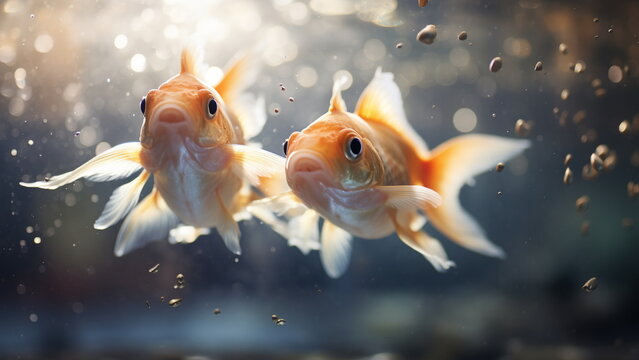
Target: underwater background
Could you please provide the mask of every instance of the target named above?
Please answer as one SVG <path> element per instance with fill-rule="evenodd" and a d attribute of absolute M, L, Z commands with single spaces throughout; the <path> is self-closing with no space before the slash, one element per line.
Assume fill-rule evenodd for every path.
<path fill-rule="evenodd" d="M 48 358 L 171 358 L 435 359 L 639 359 L 639 222 L 636 191 L 627 183 L 639 181 L 639 1 L 431 0 L 424 8 L 411 0 L 21 1 L 0 1 L 0 132 L 2 221 L 0 228 L 0 357 L 15 359 Z M 438 274 L 423 257 L 403 244 L 395 235 L 379 240 L 355 239 L 351 266 L 343 277 L 334 281 L 325 274 L 316 251 L 306 256 L 256 219 L 240 223 L 243 254 L 238 257 L 228 251 L 215 231 L 189 245 L 171 245 L 161 240 L 118 259 L 112 252 L 119 225 L 100 232 L 92 228 L 112 190 L 126 181 L 97 183 L 81 180 L 54 191 L 22 188 L 18 184 L 71 170 L 100 152 L 122 142 L 137 141 L 142 120 L 138 105 L 142 96 L 178 72 L 180 50 L 187 45 L 201 48 L 205 65 L 202 77 L 212 82 L 221 75 L 221 68 L 236 52 L 260 45 L 264 65 L 252 92 L 265 96 L 269 119 L 263 132 L 255 138 L 266 149 L 281 155 L 281 144 L 292 131 L 300 130 L 326 111 L 335 73 L 352 77 L 352 86 L 342 94 L 350 110 L 378 67 L 395 74 L 409 121 L 431 148 L 466 131 L 521 138 L 514 130 L 518 118 L 529 122 L 532 147 L 507 164 L 503 172 L 489 171 L 461 191 L 461 204 L 478 220 L 492 241 L 504 248 L 508 258 L 499 260 L 476 254 L 453 244 L 427 224 L 458 267 Z M 616 153 L 616 166 L 593 179 L 581 173 L 597 146 L 603 144 Z M 431 46 L 416 41 L 416 33 L 430 23 L 437 26 L 437 38 Z M 573 183 L 564 185 L 564 157 L 572 153 Z M 503 58 L 503 69 L 491 73 L 488 65 L 495 56 Z M 580 287 L 593 276 L 598 278 L 598 288 L 590 293 Z M 575 201 L 584 194 L 590 198 L 587 208 L 578 212 Z M 176 274 L 185 274 L 185 288 L 174 289 Z M 178 308 L 166 305 L 170 298 L 184 299 Z M 279 327 L 270 319 L 273 313 L 287 321 Z M 469 33 L 466 41 L 457 39 L 461 30 Z M 543 71 L 533 70 L 538 61 L 543 61 Z M 160 263 L 157 274 L 147 271 Z"/>

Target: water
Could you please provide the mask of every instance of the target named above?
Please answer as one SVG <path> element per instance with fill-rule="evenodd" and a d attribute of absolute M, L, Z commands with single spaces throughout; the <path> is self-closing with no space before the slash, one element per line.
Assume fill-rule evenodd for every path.
<path fill-rule="evenodd" d="M 432 0 L 421 10 L 415 1 L 243 1 L 27 2 L 12 0 L 2 2 L 0 29 L 0 150 L 4 158 L 0 199 L 4 205 L 0 254 L 0 355 L 9 358 L 184 358 L 201 355 L 206 358 L 539 359 L 630 359 L 639 357 L 637 239 L 637 203 L 627 195 L 627 182 L 639 180 L 639 146 L 636 135 L 618 133 L 621 121 L 639 122 L 638 87 L 639 51 L 638 2 Z M 381 240 L 355 240 L 351 266 L 344 277 L 335 281 L 325 276 L 317 251 L 305 256 L 256 220 L 241 223 L 243 253 L 239 258 L 227 250 L 217 234 L 204 236 L 191 245 L 172 245 L 161 241 L 117 259 L 112 252 L 119 225 L 100 232 L 92 227 L 113 189 L 124 182 L 93 183 L 82 180 L 53 191 L 22 188 L 17 183 L 69 171 L 108 147 L 137 139 L 142 119 L 138 106 L 142 96 L 178 71 L 180 49 L 187 45 L 201 46 L 208 69 L 202 76 L 212 81 L 220 76 L 223 64 L 237 51 L 261 44 L 265 64 L 252 91 L 264 94 L 270 119 L 258 138 L 266 149 L 280 154 L 282 141 L 326 111 L 335 72 L 352 76 L 352 85 L 343 95 L 350 110 L 378 66 L 397 75 L 409 121 L 432 148 L 463 131 L 515 137 L 515 122 L 521 118 L 531 124 L 532 148 L 508 163 L 502 173 L 487 172 L 461 192 L 462 203 L 509 256 L 504 260 L 491 259 L 458 247 L 427 225 L 427 230 L 441 239 L 456 267 L 442 275 L 394 236 Z M 582 178 L 582 169 L 599 143 L 608 145 L 618 156 L 615 169 L 589 181 Z M 431 46 L 415 41 L 416 33 L 429 23 L 437 25 L 437 37 Z M 564 156 L 572 153 L 573 183 L 564 186 Z M 598 277 L 598 289 L 588 293 L 580 287 L 593 276 Z M 591 198 L 587 209 L 578 213 L 575 202 L 583 194 Z M 499 55 L 504 63 L 498 72 L 489 72 L 490 61 Z M 184 276 L 183 288 L 174 288 L 178 273 Z M 279 327 L 270 317 L 274 314 L 286 321 Z M 171 299 L 183 299 L 177 307 L 168 306 Z M 583 222 L 589 221 L 588 235 L 582 235 Z M 569 49 L 564 56 L 558 49 L 561 42 Z M 543 71 L 533 70 L 538 60 L 543 62 Z M 157 274 L 148 270 L 159 263 Z M 469 37 L 457 40 L 463 30 Z"/>

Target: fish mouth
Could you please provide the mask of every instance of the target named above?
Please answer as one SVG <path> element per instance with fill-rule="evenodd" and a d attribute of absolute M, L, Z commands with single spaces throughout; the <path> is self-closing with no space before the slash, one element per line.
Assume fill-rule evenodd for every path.
<path fill-rule="evenodd" d="M 289 186 L 294 190 L 309 187 L 315 188 L 319 186 L 325 187 L 334 184 L 330 176 L 332 173 L 327 161 L 323 155 L 317 152 L 310 150 L 298 150 L 289 154 L 286 161 L 286 176 Z"/>
<path fill-rule="evenodd" d="M 177 104 L 169 103 L 159 105 L 155 110 L 150 120 L 150 132 L 153 134 L 162 134 L 166 135 L 175 134 L 183 135 L 192 134 L 194 130 L 193 123 L 190 115 L 180 106 Z"/>

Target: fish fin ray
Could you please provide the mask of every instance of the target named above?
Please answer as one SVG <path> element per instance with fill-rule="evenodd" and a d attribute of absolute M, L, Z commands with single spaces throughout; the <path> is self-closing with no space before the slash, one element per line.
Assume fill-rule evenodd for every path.
<path fill-rule="evenodd" d="M 423 175 L 423 183 L 441 194 L 443 201 L 442 206 L 435 208 L 426 208 L 426 215 L 433 225 L 445 235 L 458 244 L 469 249 L 488 256 L 503 258 L 505 255 L 502 249 L 488 240 L 482 228 L 462 207 L 458 197 L 461 187 L 471 178 L 494 167 L 499 162 L 506 161 L 519 154 L 529 147 L 530 142 L 526 140 L 516 140 L 495 136 L 474 134 L 456 137 L 440 145 L 431 152 L 431 157 L 424 162 Z"/>
<path fill-rule="evenodd" d="M 221 211 L 221 217 L 217 223 L 216 229 L 222 238 L 227 248 L 233 253 L 237 255 L 241 255 L 240 238 L 239 240 L 240 232 L 239 227 L 232 215 L 226 207 L 218 192 L 216 190 L 216 195 Z"/>
<path fill-rule="evenodd" d="M 342 97 L 341 93 L 345 88 L 348 82 L 348 78 L 344 75 L 334 80 L 332 91 L 332 96 L 330 100 L 329 111 L 332 112 L 346 112 L 347 108 L 345 103 Z"/>
<path fill-rule="evenodd" d="M 355 108 L 355 113 L 367 121 L 384 124 L 406 138 L 414 147 L 421 157 L 428 155 L 428 148 L 424 140 L 420 137 L 407 120 L 400 91 L 395 81 L 392 73 L 383 72 L 378 68 L 374 77 L 362 93 Z"/>
<path fill-rule="evenodd" d="M 387 198 L 385 204 L 386 206 L 402 210 L 423 210 L 427 208 L 440 206 L 442 202 L 441 196 L 435 191 L 426 187 L 418 185 L 397 185 L 393 186 L 377 186 L 375 189 L 384 193 Z"/>
<path fill-rule="evenodd" d="M 45 181 L 41 181 L 30 183 L 21 182 L 20 185 L 26 187 L 32 187 L 52 190 L 72 182 L 81 178 L 86 178 L 89 180 L 98 182 L 114 180 L 124 178 L 129 176 L 142 167 L 139 156 L 141 146 L 139 142 L 131 142 L 118 145 L 96 156 L 74 170 L 52 177 Z"/>
<path fill-rule="evenodd" d="M 187 225 L 179 225 L 169 231 L 169 243 L 173 244 L 184 243 L 193 243 L 199 236 L 206 235 L 210 234 L 210 229 L 205 227 L 200 228 Z"/>
<path fill-rule="evenodd" d="M 338 278 L 342 276 L 349 266 L 352 249 L 352 235 L 329 221 L 325 219 L 322 227 L 321 236 L 321 245 L 320 256 L 322 264 L 327 274 L 332 278 Z"/>
<path fill-rule="evenodd" d="M 115 224 L 127 215 L 137 204 L 139 200 L 140 194 L 150 174 L 144 169 L 140 174 L 140 175 L 130 182 L 119 187 L 113 192 L 102 213 L 98 219 L 94 222 L 94 228 L 100 230 L 105 229 Z"/>
<path fill-rule="evenodd" d="M 256 96 L 250 93 L 241 93 L 235 100 L 228 105 L 231 111 L 241 125 L 243 134 L 245 140 L 249 140 L 259 134 L 262 130 L 266 122 L 267 118 L 265 106 L 265 101 L 263 96 Z"/>
<path fill-rule="evenodd" d="M 155 188 L 129 213 L 121 227 L 117 237 L 114 251 L 115 255 L 119 257 L 145 245 L 153 241 L 165 239 L 171 229 L 178 225 L 178 218 L 170 209 L 156 188 Z"/>
<path fill-rule="evenodd" d="M 250 50 L 237 53 L 227 64 L 224 69 L 224 74 L 219 83 L 215 85 L 215 89 L 220 95 L 225 102 L 230 104 L 234 102 L 237 96 L 254 83 L 258 76 L 261 65 L 258 54 L 260 50 L 257 46 L 256 48 Z"/>
<path fill-rule="evenodd" d="M 394 210 L 389 213 L 394 224 L 397 235 L 405 244 L 425 257 L 437 271 L 442 272 L 447 270 L 451 267 L 455 267 L 455 263 L 449 260 L 447 254 L 439 241 L 422 231 L 415 231 L 410 228 L 409 217 L 401 216 L 397 216 L 398 210 Z"/>
<path fill-rule="evenodd" d="M 249 181 L 250 184 L 257 187 L 260 185 L 260 178 L 269 178 L 277 176 L 281 177 L 284 171 L 285 159 L 268 151 L 246 145 L 234 144 L 228 144 L 232 157 L 232 170 L 236 175 Z"/>

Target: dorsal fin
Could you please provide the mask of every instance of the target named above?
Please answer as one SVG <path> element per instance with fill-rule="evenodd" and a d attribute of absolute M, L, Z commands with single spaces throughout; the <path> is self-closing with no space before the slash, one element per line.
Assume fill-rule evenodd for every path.
<path fill-rule="evenodd" d="M 428 147 L 424 141 L 415 131 L 407 121 L 399 88 L 393 79 L 393 73 L 383 73 L 379 67 L 374 77 L 361 95 L 356 106 L 355 113 L 365 120 L 371 122 L 381 123 L 393 129 L 402 135 L 413 144 L 420 157 L 426 157 L 428 154 Z"/>
<path fill-rule="evenodd" d="M 224 100 L 225 102 L 230 103 L 240 94 L 255 82 L 259 72 L 260 64 L 256 51 L 247 51 L 236 54 L 227 64 L 224 69 L 224 74 L 219 83 L 215 85 L 215 88 Z"/>
<path fill-rule="evenodd" d="M 332 96 L 330 101 L 329 110 L 331 112 L 346 112 L 347 108 L 343 99 L 341 95 L 342 90 L 344 90 L 349 80 L 347 76 L 342 76 L 335 79 L 332 91 Z"/>
<path fill-rule="evenodd" d="M 197 74 L 197 60 L 195 55 L 192 50 L 186 48 L 182 50 L 181 57 L 181 63 L 180 74 L 189 73 L 194 75 Z"/>
<path fill-rule="evenodd" d="M 220 95 L 242 127 L 244 138 L 247 140 L 259 134 L 265 124 L 267 118 L 265 110 L 264 97 L 243 92 L 255 82 L 261 65 L 258 54 L 258 47 L 247 51 L 241 52 L 236 55 L 226 64 L 223 77 L 215 87 L 215 89 Z"/>

